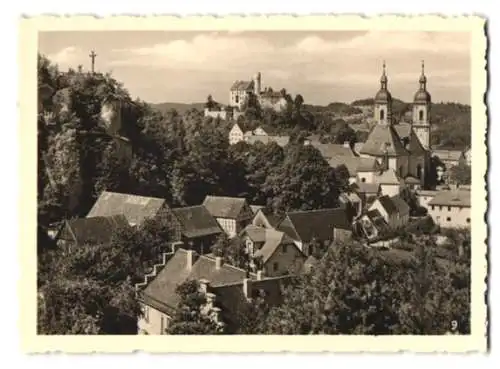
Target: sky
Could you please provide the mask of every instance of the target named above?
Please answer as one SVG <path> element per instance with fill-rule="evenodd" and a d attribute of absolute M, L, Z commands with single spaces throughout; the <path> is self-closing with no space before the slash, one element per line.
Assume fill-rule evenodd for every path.
<path fill-rule="evenodd" d="M 39 33 L 39 51 L 64 70 L 82 65 L 84 70 L 90 70 L 90 50 L 96 51 L 96 71 L 109 72 L 126 87 L 132 96 L 151 103 L 170 102 L 188 103 L 205 102 L 210 93 L 217 102 L 228 104 L 229 89 L 235 80 L 249 80 L 259 71 L 262 76 L 262 86 L 279 90 L 284 88 L 293 95 L 301 93 L 306 103 L 323 105 L 337 101 L 349 103 L 357 99 L 373 97 L 379 88 L 383 62 L 385 59 L 390 91 L 394 97 L 410 102 L 417 89 L 423 59 L 428 82 L 427 86 L 434 102 L 451 102 L 470 103 L 470 34 L 462 32 L 414 32 L 350 31 L 306 32 L 300 31 L 232 32 L 194 31 L 190 32 L 134 31 L 59 31 Z"/>

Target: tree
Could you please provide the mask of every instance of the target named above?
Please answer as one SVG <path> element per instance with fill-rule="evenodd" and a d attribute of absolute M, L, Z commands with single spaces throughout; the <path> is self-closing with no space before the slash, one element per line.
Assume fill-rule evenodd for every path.
<path fill-rule="evenodd" d="M 208 95 L 207 100 L 206 104 L 205 102 L 205 107 L 210 110 L 213 110 L 217 105 L 217 103 L 213 100 L 212 95 Z"/>
<path fill-rule="evenodd" d="M 471 167 L 462 162 L 458 164 L 460 165 L 450 167 L 449 170 L 449 176 L 450 182 L 454 183 L 458 185 L 470 185 L 471 183 Z"/>
<path fill-rule="evenodd" d="M 339 244 L 329 248 L 316 265 L 312 273 L 299 276 L 284 292 L 284 301 L 282 305 L 271 308 L 262 326 L 263 332 L 272 334 L 445 334 L 452 320 L 458 321 L 462 333 L 467 333 L 469 328 L 470 309 L 467 304 L 469 297 L 470 286 L 466 269 L 450 267 L 446 269 L 439 266 L 428 245 L 416 248 L 416 253 L 406 258 L 393 258 L 392 251 L 381 251 L 366 248 L 361 245 L 355 244 Z"/>
<path fill-rule="evenodd" d="M 269 173 L 263 186 L 263 190 L 272 201 L 273 208 L 277 211 L 286 211 L 294 209 L 299 209 L 304 210 L 335 207 L 337 204 L 339 189 L 334 171 L 316 149 L 310 146 L 296 145 L 289 145 L 285 151 L 285 156 L 283 164 L 274 168 Z"/>
<path fill-rule="evenodd" d="M 218 334 L 223 333 L 224 325 L 221 321 L 216 311 L 213 307 L 207 305 L 207 298 L 205 293 L 200 290 L 200 285 L 198 281 L 188 281 L 176 287 L 176 292 L 180 297 L 180 301 L 177 307 L 175 315 L 169 325 L 168 334 L 196 335 L 203 334 Z"/>
<path fill-rule="evenodd" d="M 297 112 L 300 112 L 303 104 L 304 104 L 304 100 L 301 94 L 297 94 L 294 100 L 294 106 Z"/>

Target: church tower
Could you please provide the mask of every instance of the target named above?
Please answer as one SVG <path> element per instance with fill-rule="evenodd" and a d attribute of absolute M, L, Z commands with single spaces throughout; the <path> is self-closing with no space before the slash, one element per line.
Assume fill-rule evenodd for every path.
<path fill-rule="evenodd" d="M 427 81 L 424 70 L 424 61 L 422 61 L 422 69 L 419 81 L 420 86 L 414 97 L 412 120 L 412 126 L 414 131 L 423 147 L 428 151 L 430 148 L 430 119 L 431 99 L 431 95 L 427 92 L 426 87 Z"/>
<path fill-rule="evenodd" d="M 390 93 L 387 88 L 388 80 L 386 73 L 386 66 L 384 60 L 383 67 L 383 72 L 380 81 L 381 86 L 375 97 L 374 102 L 374 119 L 377 124 L 385 125 L 392 124 L 392 97 Z"/>
<path fill-rule="evenodd" d="M 261 90 L 261 74 L 259 71 L 254 77 L 254 92 L 256 96 L 260 96 Z"/>

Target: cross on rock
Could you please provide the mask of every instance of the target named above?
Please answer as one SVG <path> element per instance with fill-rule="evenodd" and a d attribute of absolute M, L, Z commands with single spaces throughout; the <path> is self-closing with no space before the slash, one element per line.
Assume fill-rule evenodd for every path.
<path fill-rule="evenodd" d="M 95 65 L 95 59 L 97 55 L 94 51 L 93 49 L 89 55 L 90 59 L 91 57 L 91 72 L 94 73 Z"/>

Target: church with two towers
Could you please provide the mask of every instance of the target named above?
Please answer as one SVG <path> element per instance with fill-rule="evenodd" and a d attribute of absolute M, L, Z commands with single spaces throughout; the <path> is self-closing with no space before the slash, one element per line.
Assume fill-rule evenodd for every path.
<path fill-rule="evenodd" d="M 370 132 L 366 141 L 359 150 L 360 157 L 375 158 L 384 170 L 394 172 L 401 180 L 418 182 L 425 187 L 430 177 L 430 132 L 431 124 L 430 120 L 431 96 L 427 90 L 427 79 L 425 75 L 423 61 L 421 74 L 419 81 L 419 87 L 414 96 L 412 107 L 412 116 L 411 123 L 396 121 L 392 113 L 392 97 L 388 87 L 388 79 L 384 62 L 382 75 L 380 81 L 380 89 L 377 93 L 374 100 L 374 112 L 375 124 Z"/>

